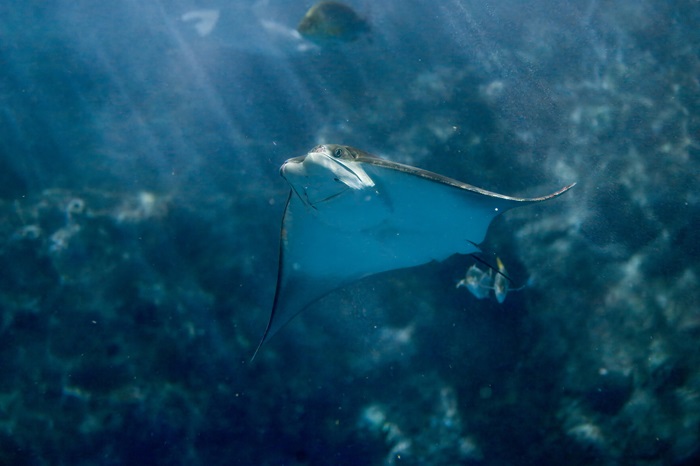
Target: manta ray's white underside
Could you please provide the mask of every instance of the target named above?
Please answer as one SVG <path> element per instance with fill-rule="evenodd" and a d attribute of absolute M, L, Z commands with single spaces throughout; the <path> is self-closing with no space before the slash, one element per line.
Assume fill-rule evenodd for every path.
<path fill-rule="evenodd" d="M 491 222 L 500 213 L 517 206 L 551 199 L 570 189 L 573 184 L 544 197 L 525 199 L 499 195 L 431 172 L 385 160 L 350 147 L 337 145 L 324 145 L 314 148 L 307 155 L 287 160 L 281 168 L 281 174 L 292 186 L 282 222 L 278 279 L 272 314 L 258 350 L 266 340 L 301 311 L 331 291 L 365 277 L 382 272 L 443 260 L 454 254 L 467 254 L 477 252 Z"/>

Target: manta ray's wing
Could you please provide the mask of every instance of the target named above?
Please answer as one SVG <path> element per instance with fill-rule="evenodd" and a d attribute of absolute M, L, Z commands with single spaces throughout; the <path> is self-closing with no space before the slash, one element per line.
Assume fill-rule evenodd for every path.
<path fill-rule="evenodd" d="M 475 245 L 482 242 L 492 220 L 501 213 L 516 206 L 550 199 L 568 190 L 571 186 L 544 197 L 527 199 L 510 197 L 490 192 L 423 170 L 369 156 L 357 160 L 374 182 L 374 187 L 347 191 L 312 205 L 303 201 L 298 192 L 291 193 L 284 213 L 280 244 L 280 256 L 277 287 L 271 317 L 256 354 L 264 342 L 301 311 L 330 292 L 364 277 L 386 271 L 420 265 L 435 260 L 441 261 L 456 253 L 467 254 L 479 251 Z"/>

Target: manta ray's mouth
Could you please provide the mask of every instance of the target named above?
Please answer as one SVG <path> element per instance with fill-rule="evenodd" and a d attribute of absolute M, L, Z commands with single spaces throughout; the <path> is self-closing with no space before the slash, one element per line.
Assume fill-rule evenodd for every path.
<path fill-rule="evenodd" d="M 351 159 L 334 156 L 334 152 L 329 147 L 321 146 L 313 151 L 309 152 L 303 162 L 303 166 L 308 167 L 308 172 L 323 172 L 325 176 L 332 175 L 335 182 L 339 182 L 354 190 L 358 190 L 374 186 L 374 182 L 360 164 Z"/>
<path fill-rule="evenodd" d="M 350 190 L 360 190 L 375 185 L 372 180 L 360 165 L 352 161 L 332 156 L 333 152 L 327 147 L 322 145 L 315 148 L 306 155 L 293 158 L 286 161 L 280 169 L 280 174 L 290 185 L 294 194 L 307 206 L 316 209 L 322 204 L 330 202 Z"/>

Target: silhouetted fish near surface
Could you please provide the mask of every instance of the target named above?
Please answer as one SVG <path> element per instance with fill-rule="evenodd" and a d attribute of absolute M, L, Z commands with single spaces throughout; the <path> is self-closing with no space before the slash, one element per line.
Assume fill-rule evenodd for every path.
<path fill-rule="evenodd" d="M 362 18 L 350 7 L 339 2 L 329 1 L 324 1 L 315 5 L 307 12 L 298 25 L 297 30 L 304 38 L 318 44 L 344 42 L 350 42 L 356 40 L 362 35 L 369 32 L 370 28 L 368 23 Z"/>

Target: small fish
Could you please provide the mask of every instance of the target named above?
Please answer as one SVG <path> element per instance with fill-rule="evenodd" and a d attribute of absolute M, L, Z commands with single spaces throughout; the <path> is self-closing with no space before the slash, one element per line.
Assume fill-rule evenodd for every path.
<path fill-rule="evenodd" d="M 456 286 L 458 288 L 463 286 L 478 299 L 483 299 L 487 298 L 492 290 L 496 300 L 501 304 L 504 302 L 506 297 L 509 292 L 522 290 L 524 288 L 532 285 L 532 278 L 523 286 L 514 289 L 510 287 L 507 271 L 501 259 L 497 256 L 496 260 L 498 269 L 494 275 L 492 267 L 486 270 L 480 269 L 476 264 L 472 265 L 467 271 L 465 278 L 459 281 Z"/>
<path fill-rule="evenodd" d="M 213 9 L 205 9 L 201 10 L 194 10 L 184 13 L 181 17 L 182 22 L 192 23 L 197 33 L 200 37 L 204 37 L 210 34 L 215 28 L 220 16 L 219 10 Z"/>
<path fill-rule="evenodd" d="M 499 303 L 503 303 L 507 294 L 509 290 L 509 285 L 507 277 L 507 272 L 503 263 L 499 257 L 496 258 L 499 273 L 495 275 L 493 283 L 493 288 L 494 294 L 496 298 Z"/>
<path fill-rule="evenodd" d="M 354 41 L 370 30 L 369 24 L 350 7 L 339 2 L 329 1 L 322 1 L 310 8 L 300 22 L 297 28 L 298 32 L 305 38 L 320 45 L 329 43 L 348 42 Z"/>
<path fill-rule="evenodd" d="M 475 265 L 472 265 L 467 271 L 465 278 L 459 281 L 456 286 L 458 288 L 464 286 L 478 299 L 484 299 L 488 297 L 489 293 L 493 288 L 492 270 L 484 271 Z"/>

